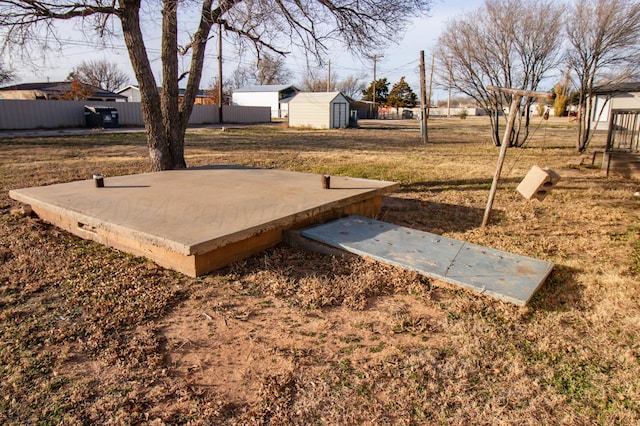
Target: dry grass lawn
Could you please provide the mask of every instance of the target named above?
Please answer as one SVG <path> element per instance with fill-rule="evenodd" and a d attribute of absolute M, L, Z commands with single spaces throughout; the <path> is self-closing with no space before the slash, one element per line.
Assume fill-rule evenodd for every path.
<path fill-rule="evenodd" d="M 526 309 L 423 279 L 415 274 L 358 258 L 334 258 L 281 246 L 196 280 L 158 267 L 150 262 L 82 240 L 31 217 L 12 213 L 19 205 L 7 197 L 9 189 L 89 178 L 97 170 L 108 176 L 145 172 L 147 167 L 144 137 L 140 133 L 0 139 L 0 423 L 7 424 L 395 424 L 640 424 L 640 199 L 633 196 L 640 184 L 617 176 L 605 177 L 598 168 L 567 165 L 574 156 L 575 125 L 559 119 L 535 127 L 535 136 L 523 149 L 509 149 L 489 228 L 479 228 L 499 150 L 490 144 L 486 118 L 431 120 L 429 145 L 421 145 L 415 121 L 368 122 L 360 129 L 319 131 L 266 127 L 192 130 L 188 134 L 187 159 L 190 166 L 225 163 L 399 181 L 402 189 L 384 200 L 382 220 L 554 262 L 557 267 Z M 514 188 L 533 164 L 554 168 L 563 178 L 544 202 L 524 200 Z M 591 146 L 603 146 L 604 135 L 598 134 Z"/>

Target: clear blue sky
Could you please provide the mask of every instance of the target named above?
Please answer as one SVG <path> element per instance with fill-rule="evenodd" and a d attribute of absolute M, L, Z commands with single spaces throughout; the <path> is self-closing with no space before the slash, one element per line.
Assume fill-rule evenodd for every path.
<path fill-rule="evenodd" d="M 404 76 L 415 91 L 419 90 L 419 52 L 424 49 L 427 68 L 430 64 L 433 48 L 447 21 L 462 12 L 477 9 L 484 0 L 449 1 L 443 0 L 434 0 L 430 16 L 414 20 L 405 34 L 398 34 L 397 44 L 392 43 L 381 48 L 379 52 L 371 52 L 384 56 L 377 63 L 377 77 L 387 77 L 392 84 Z M 68 40 L 62 50 L 54 54 L 35 69 L 31 67 L 16 66 L 19 82 L 49 81 L 59 81 L 65 79 L 74 66 L 85 60 L 96 59 L 106 59 L 117 64 L 134 80 L 127 52 L 120 40 L 114 40 L 111 47 L 101 47 L 94 41 L 86 41 L 77 30 L 68 25 L 63 34 L 63 39 Z M 371 61 L 364 61 L 349 54 L 331 55 L 332 72 L 343 78 L 352 75 L 363 77 L 367 82 L 373 79 L 373 65 Z M 206 88 L 217 75 L 217 43 L 211 42 L 208 47 L 201 87 Z M 288 67 L 293 75 L 293 83 L 301 81 L 306 73 L 306 62 L 302 55 L 290 55 L 287 59 Z M 229 75 L 238 65 L 239 60 L 234 50 L 230 49 L 223 54 L 224 64 L 223 74 Z M 158 81 L 160 68 L 158 47 L 153 48 L 158 39 L 151 39 L 147 44 Z M 316 70 L 321 75 L 326 75 L 326 68 Z M 338 47 L 334 52 L 342 52 Z"/>

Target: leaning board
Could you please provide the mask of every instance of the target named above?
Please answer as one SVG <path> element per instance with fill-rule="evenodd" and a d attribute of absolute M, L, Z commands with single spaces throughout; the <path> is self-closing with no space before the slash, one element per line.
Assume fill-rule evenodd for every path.
<path fill-rule="evenodd" d="M 539 260 L 477 245 L 360 216 L 349 216 L 329 223 L 310 228 L 301 232 L 304 237 L 366 257 L 418 272 L 423 275 L 523 306 L 527 304 L 533 295 L 551 272 L 554 263 Z"/>

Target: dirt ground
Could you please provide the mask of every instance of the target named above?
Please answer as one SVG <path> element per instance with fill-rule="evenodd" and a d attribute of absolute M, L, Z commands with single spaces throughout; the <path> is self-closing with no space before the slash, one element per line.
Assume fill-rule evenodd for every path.
<path fill-rule="evenodd" d="M 620 176 L 607 177 L 596 167 L 575 164 L 574 125 L 561 118 L 535 125 L 533 139 L 522 148 L 509 150 L 489 228 L 479 228 L 497 158 L 497 149 L 489 142 L 488 123 L 482 118 L 431 120 L 429 145 L 421 145 L 415 121 L 366 121 L 361 129 L 321 131 L 269 128 L 200 129 L 189 132 L 186 152 L 189 166 L 225 163 L 399 181 L 402 189 L 385 198 L 379 219 L 556 263 L 555 270 L 527 307 L 523 308 L 460 290 L 400 269 L 356 257 L 333 257 L 280 246 L 196 280 L 158 267 L 154 263 L 77 238 L 22 212 L 7 194 L 9 189 L 85 179 L 98 170 L 109 176 L 147 171 L 145 137 L 137 133 L 0 139 L 0 422 L 7 424 L 156 424 L 636 424 L 640 422 L 640 202 L 634 195 L 640 183 Z M 514 189 L 531 165 L 551 166 L 562 179 L 543 202 L 527 202 Z M 605 135 L 598 134 L 591 147 L 602 146 Z"/>

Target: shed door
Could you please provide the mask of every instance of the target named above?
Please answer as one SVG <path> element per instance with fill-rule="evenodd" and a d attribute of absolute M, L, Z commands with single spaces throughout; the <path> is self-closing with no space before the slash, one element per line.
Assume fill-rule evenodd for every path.
<path fill-rule="evenodd" d="M 346 126 L 348 118 L 348 103 L 337 103 L 333 103 L 331 121 L 331 128 L 338 128 Z"/>

